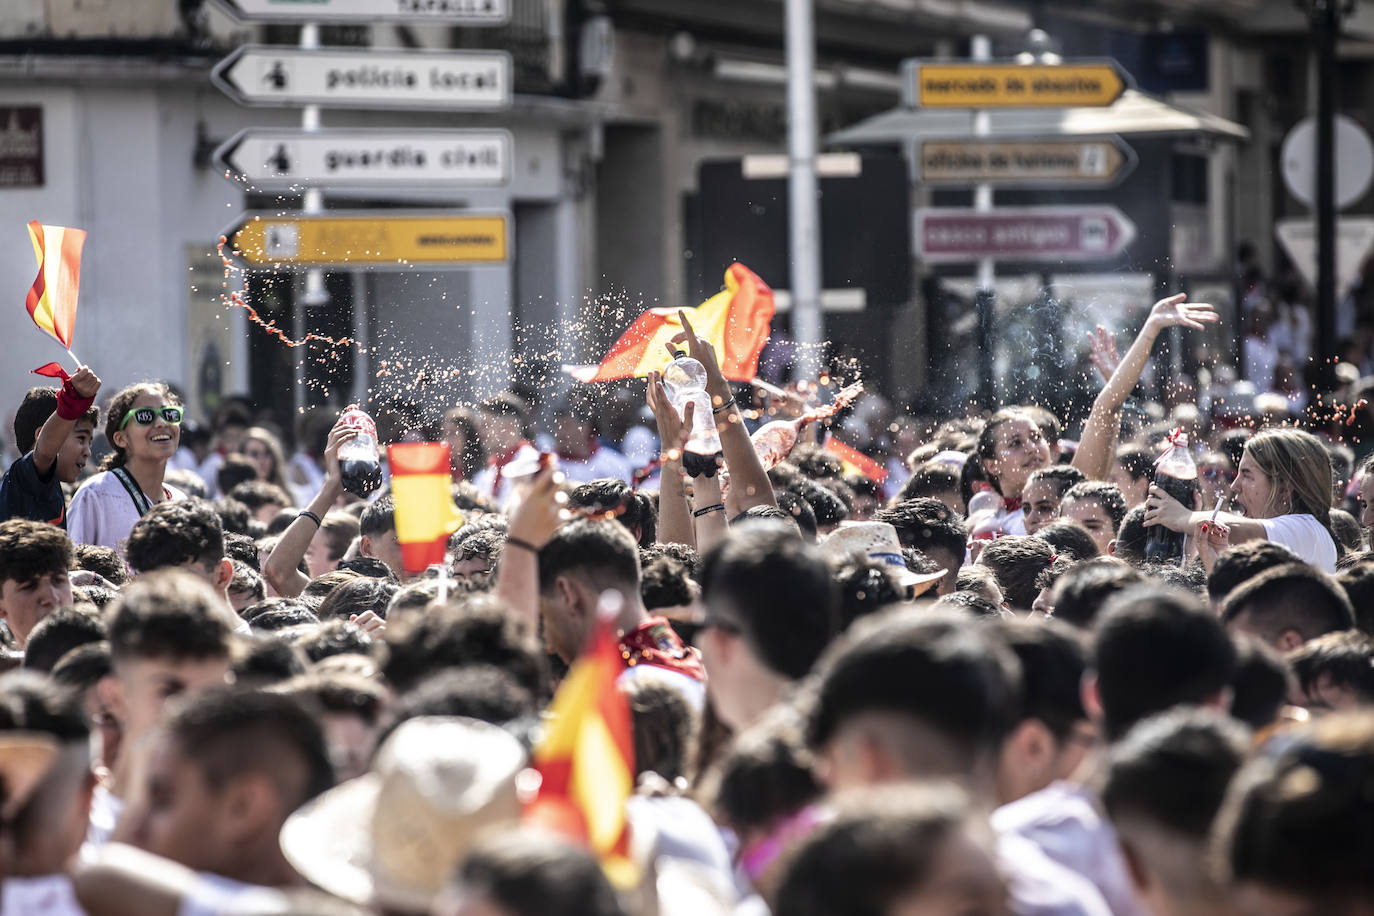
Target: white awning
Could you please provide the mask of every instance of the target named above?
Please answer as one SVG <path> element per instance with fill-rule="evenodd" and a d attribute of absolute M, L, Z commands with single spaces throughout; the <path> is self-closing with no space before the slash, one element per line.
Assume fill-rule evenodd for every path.
<path fill-rule="evenodd" d="M 1148 136 L 1199 135 L 1238 141 L 1248 140 L 1251 132 L 1242 125 L 1218 116 L 1173 105 L 1158 98 L 1136 90 L 1127 90 L 1114 104 L 1105 107 L 993 109 L 989 110 L 990 136 L 1045 137 L 1072 135 L 1101 135 Z M 825 141 L 831 145 L 870 145 L 903 143 L 916 138 L 971 137 L 972 111 L 968 109 L 918 109 L 898 107 L 828 135 Z"/>

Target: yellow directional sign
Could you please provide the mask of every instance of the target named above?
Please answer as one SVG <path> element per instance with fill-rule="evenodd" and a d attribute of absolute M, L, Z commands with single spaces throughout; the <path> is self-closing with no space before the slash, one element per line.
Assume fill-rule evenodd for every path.
<path fill-rule="evenodd" d="M 414 267 L 455 267 L 502 263 L 508 259 L 508 217 L 502 214 L 405 213 L 379 211 L 362 214 L 282 215 L 246 214 L 227 233 L 231 250 L 247 267 L 299 266 Z"/>
<path fill-rule="evenodd" d="M 1128 78 L 1114 61 L 1073 61 L 1057 65 L 992 62 L 918 62 L 911 69 L 915 102 L 918 107 L 965 108 L 1054 107 L 1106 106 L 1112 104 L 1127 88 Z"/>
<path fill-rule="evenodd" d="M 1134 169 L 1137 161 L 1134 152 L 1116 136 L 1097 138 L 1069 138 L 1038 140 L 986 140 L 976 139 L 924 140 L 920 146 L 920 178 L 924 183 L 967 185 L 981 183 L 1021 187 L 1110 185 L 1118 182 Z"/>

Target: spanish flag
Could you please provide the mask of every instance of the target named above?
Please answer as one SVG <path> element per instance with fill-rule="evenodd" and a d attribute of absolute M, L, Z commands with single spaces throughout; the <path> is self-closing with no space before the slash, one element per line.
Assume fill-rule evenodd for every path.
<path fill-rule="evenodd" d="M 449 536 L 463 524 L 464 518 L 453 503 L 450 490 L 450 446 L 446 443 L 405 443 L 387 446 L 391 475 L 391 491 L 395 506 L 395 521 L 397 537 L 400 543 L 404 568 L 408 572 L 422 572 L 433 564 L 444 563 Z"/>
<path fill-rule="evenodd" d="M 630 856 L 630 836 L 626 805 L 635 785 L 634 745 L 629 705 L 615 682 L 625 666 L 609 619 L 600 618 L 590 646 L 576 662 L 562 682 L 550 707 L 546 731 L 534 754 L 534 767 L 542 777 L 537 796 L 526 805 L 525 820 L 555 831 L 587 846 L 598 858 L 611 881 L 621 888 L 631 887 L 638 881 L 638 870 Z"/>
<path fill-rule="evenodd" d="M 769 337 L 774 308 L 773 292 L 759 277 L 742 264 L 734 262 L 725 274 L 725 289 L 694 309 L 684 309 L 695 331 L 713 344 L 724 378 L 735 381 L 749 381 L 757 375 L 758 356 Z M 662 370 L 670 360 L 666 344 L 683 329 L 675 308 L 653 308 L 640 315 L 616 342 L 598 366 L 565 367 L 569 373 L 582 382 L 606 381 L 634 377 L 645 377 L 649 372 Z"/>
<path fill-rule="evenodd" d="M 889 472 L 880 463 L 853 447 L 840 441 L 831 435 L 825 442 L 824 449 L 839 458 L 844 466 L 846 474 L 865 476 L 880 484 L 886 481 Z"/>
<path fill-rule="evenodd" d="M 40 224 L 35 220 L 27 224 L 38 265 L 38 274 L 26 297 L 26 309 L 36 326 L 70 350 L 74 327 L 80 279 L 80 259 L 86 233 L 82 230 Z"/>

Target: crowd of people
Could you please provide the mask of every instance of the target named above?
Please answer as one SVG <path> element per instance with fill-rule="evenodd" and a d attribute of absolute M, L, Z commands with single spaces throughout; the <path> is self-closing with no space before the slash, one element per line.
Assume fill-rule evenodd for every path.
<path fill-rule="evenodd" d="M 1128 410 L 1159 334 L 1216 322 L 1210 306 L 1162 299 L 1124 355 L 1102 333 L 1092 347 L 1104 383 L 1076 440 L 1050 410 L 1023 404 L 946 420 L 899 414 L 870 394 L 823 423 L 794 422 L 791 451 L 750 438 L 762 421 L 804 417 L 827 383 L 765 397 L 722 376 L 711 343 L 687 327 L 678 343 L 702 365 L 721 450 L 715 461 L 686 460 L 694 416 L 677 411 L 659 375 L 650 373 L 643 408 L 577 391 L 548 406 L 519 388 L 443 416 L 442 426 L 381 420 L 382 439 L 441 438 L 450 444 L 453 501 L 464 517 L 439 567 L 406 569 L 389 485 L 364 500 L 345 490 L 339 454 L 358 429 L 320 409 L 302 418 L 294 451 L 245 404 L 228 404 L 207 427 L 192 423 L 172 386 L 140 381 L 105 398 L 97 374 L 84 367 L 57 389 L 33 388 L 14 414 L 15 458 L 0 487 L 0 914 L 422 914 L 509 916 L 772 913 L 776 916 L 1374 914 L 1374 611 L 1374 457 L 1360 461 L 1330 416 L 1304 422 L 1281 404 Z M 630 711 L 634 782 L 623 812 L 587 811 L 580 831 L 529 818 L 532 753 L 555 723 L 550 701 L 608 617 L 624 664 L 615 686 Z M 585 840 L 622 815 L 630 824 L 631 877 L 598 858 Z M 863 477 L 826 446 L 827 423 L 876 459 Z M 1164 454 L 1196 471 L 1164 479 Z"/>

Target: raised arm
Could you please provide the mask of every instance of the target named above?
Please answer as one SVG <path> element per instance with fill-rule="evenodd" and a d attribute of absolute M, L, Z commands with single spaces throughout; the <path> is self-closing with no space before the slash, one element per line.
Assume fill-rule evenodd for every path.
<path fill-rule="evenodd" d="M 567 497 L 557 488 L 562 476 L 551 467 L 542 469 L 533 478 L 530 490 L 510 517 L 505 545 L 502 550 L 495 593 L 510 606 L 515 618 L 532 639 L 539 631 L 539 597 L 538 552 L 553 535 L 565 519 Z"/>
<path fill-rule="evenodd" d="M 707 391 L 717 412 L 715 416 L 725 462 L 730 474 L 730 489 L 736 511 L 742 512 L 759 505 L 777 507 L 771 483 L 755 450 L 738 408 L 734 403 L 730 385 L 721 372 L 714 349 L 708 340 L 696 334 L 684 312 L 678 312 L 684 330 L 673 338 L 674 343 L 686 343 L 689 355 L 701 362 L 707 371 Z"/>
<path fill-rule="evenodd" d="M 1121 409 L 1140 378 L 1158 335 L 1167 328 L 1177 326 L 1200 330 L 1208 323 L 1219 322 L 1219 317 L 1210 304 L 1185 302 L 1186 294 L 1180 293 L 1156 302 L 1143 327 L 1097 397 L 1084 427 L 1083 435 L 1071 464 L 1093 480 L 1105 480 L 1109 473 L 1120 429 Z"/>
<path fill-rule="evenodd" d="M 59 393 L 56 409 L 41 426 L 35 441 L 33 463 L 36 472 L 46 478 L 52 472 L 60 451 L 78 420 L 84 415 L 98 393 L 101 383 L 99 378 L 86 366 L 82 366 L 69 379 L 65 380 Z"/>
<path fill-rule="evenodd" d="M 310 581 L 298 568 L 320 526 L 320 521 L 335 504 L 343 491 L 338 451 L 341 445 L 358 435 L 355 428 L 337 424 L 330 431 L 325 452 L 325 478 L 320 490 L 305 510 L 293 520 L 264 564 L 263 573 L 266 580 L 281 597 L 297 597 Z"/>

